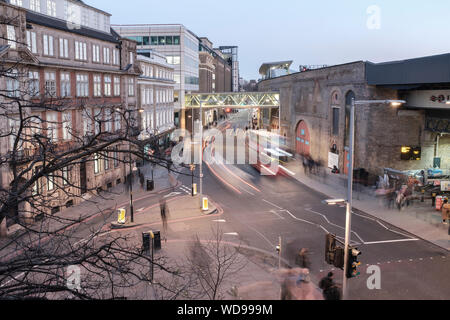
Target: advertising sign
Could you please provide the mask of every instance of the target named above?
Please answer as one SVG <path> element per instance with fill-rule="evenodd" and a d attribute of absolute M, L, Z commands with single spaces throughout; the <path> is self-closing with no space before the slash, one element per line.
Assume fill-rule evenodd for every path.
<path fill-rule="evenodd" d="M 339 167 L 339 155 L 331 152 L 329 152 L 328 161 L 328 167 L 331 169 L 335 168 L 334 167 L 335 165 L 338 169 Z"/>
<path fill-rule="evenodd" d="M 450 90 L 419 90 L 415 91 L 411 91 L 408 95 L 407 100 L 409 106 L 424 108 L 443 109 L 449 109 L 450 107 L 448 103 L 450 103 Z"/>
<path fill-rule="evenodd" d="M 441 181 L 441 191 L 444 192 L 450 192 L 450 181 Z"/>

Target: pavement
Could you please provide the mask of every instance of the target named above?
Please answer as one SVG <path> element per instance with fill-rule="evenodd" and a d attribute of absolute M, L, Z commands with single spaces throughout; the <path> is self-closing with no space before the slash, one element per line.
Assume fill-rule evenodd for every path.
<path fill-rule="evenodd" d="M 354 191 L 354 196 L 353 205 L 355 209 L 366 213 L 376 218 L 384 221 L 447 250 L 450 250 L 450 237 L 448 233 L 448 225 L 442 224 L 442 215 L 431 206 L 431 200 L 425 200 L 424 204 L 417 200 L 410 206 L 400 211 L 397 209 L 390 209 L 385 206 L 381 200 L 375 197 L 375 189 L 367 188 L 362 186 L 356 185 Z M 297 159 L 289 162 L 286 166 L 289 170 L 295 173 L 293 178 L 312 189 L 326 195 L 331 199 L 339 199 L 346 198 L 347 192 L 347 180 L 343 177 L 331 174 L 327 168 L 321 175 L 305 174 L 302 162 Z"/>
<path fill-rule="evenodd" d="M 49 233 L 56 232 L 66 232 L 72 229 L 76 229 L 80 224 L 85 224 L 91 221 L 99 220 L 104 221 L 112 218 L 117 219 L 117 209 L 122 208 L 126 208 L 129 213 L 129 195 L 127 187 L 123 184 L 109 190 L 103 192 L 99 195 L 89 193 L 84 196 L 84 201 L 78 205 L 64 210 L 50 217 L 45 217 L 42 221 L 38 221 L 27 227 L 38 230 L 45 230 Z M 141 188 L 140 184 L 136 182 L 133 187 L 133 195 L 135 203 L 146 199 L 159 197 L 163 194 L 178 186 L 177 183 L 172 188 L 171 184 L 176 183 L 177 173 L 172 175 L 175 182 L 169 180 L 167 174 L 167 169 L 161 168 L 155 168 L 154 174 L 155 188 L 153 191 L 149 192 Z M 0 238 L 0 249 L 3 259 L 9 256 L 9 247 L 13 244 L 24 235 L 29 234 L 22 225 L 17 224 L 8 228 L 6 237 Z M 38 233 L 33 235 L 37 244 L 50 237 Z M 26 242 L 30 243 L 35 240 L 27 238 Z"/>
<path fill-rule="evenodd" d="M 160 198 L 166 200 L 167 208 L 167 223 L 169 223 L 192 219 L 205 216 L 210 216 L 218 213 L 219 211 L 213 202 L 209 201 L 208 209 L 203 211 L 200 207 L 201 201 L 198 195 L 194 197 L 190 196 L 179 196 L 179 192 L 173 192 Z M 111 223 L 111 229 L 129 229 L 149 225 L 160 224 L 162 220 L 160 208 L 160 204 L 156 203 L 147 208 L 143 208 L 135 212 L 134 222 L 130 222 L 130 217 L 128 217 L 126 223 L 122 224 L 115 222 Z"/>
<path fill-rule="evenodd" d="M 159 202 L 135 214 L 135 223 L 127 223 L 122 226 L 112 223 L 109 233 L 126 233 L 135 237 L 138 242 L 140 233 L 150 229 L 161 231 L 162 248 L 156 255 L 164 258 L 167 267 L 187 266 L 187 257 L 195 236 L 199 237 L 201 244 L 207 245 L 215 242 L 214 228 L 205 227 L 212 222 L 214 226 L 221 223 L 225 211 L 211 199 L 208 211 L 202 211 L 199 207 L 200 198 L 187 195 L 180 196 L 176 193 L 171 193 L 166 196 L 166 200 L 168 211 L 167 227 L 165 231 L 161 219 Z M 225 233 L 220 242 L 223 245 L 237 250 L 236 260 L 232 263 L 231 269 L 220 288 L 220 298 L 226 300 L 249 300 L 253 301 L 268 300 L 280 300 L 281 284 L 285 278 L 282 273 L 287 269 L 278 270 L 278 258 L 277 254 L 246 245 L 233 238 L 233 233 Z M 321 290 L 314 284 L 319 280 L 312 278 L 310 283 L 304 284 L 298 294 L 304 299 L 322 300 Z M 283 259 L 282 268 L 290 263 Z M 231 239 L 226 237 L 231 235 Z"/>

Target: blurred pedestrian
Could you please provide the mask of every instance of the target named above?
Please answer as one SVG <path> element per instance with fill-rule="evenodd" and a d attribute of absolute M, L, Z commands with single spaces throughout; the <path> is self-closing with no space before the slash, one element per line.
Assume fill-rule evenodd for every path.
<path fill-rule="evenodd" d="M 300 267 L 306 269 L 310 269 L 311 265 L 311 263 L 309 257 L 309 253 L 308 249 L 304 248 L 302 248 L 296 257 L 296 264 Z"/>
<path fill-rule="evenodd" d="M 331 272 L 319 282 L 319 287 L 323 292 L 323 296 L 325 300 L 341 300 L 341 294 L 340 289 L 334 281 L 334 274 Z"/>
<path fill-rule="evenodd" d="M 167 228 L 167 224 L 168 210 L 166 200 L 165 198 L 161 198 L 160 201 L 160 208 L 161 218 L 163 225 L 164 234 L 166 234 Z"/>
<path fill-rule="evenodd" d="M 444 224 L 448 224 L 448 222 L 446 221 L 450 220 L 450 205 L 448 199 L 445 199 L 441 208 L 443 221 Z"/>
<path fill-rule="evenodd" d="M 276 272 L 279 277 L 281 277 L 281 300 L 321 300 L 322 298 L 319 291 L 315 287 L 311 282 L 310 278 L 309 269 L 296 268 L 294 269 L 281 269 Z"/>

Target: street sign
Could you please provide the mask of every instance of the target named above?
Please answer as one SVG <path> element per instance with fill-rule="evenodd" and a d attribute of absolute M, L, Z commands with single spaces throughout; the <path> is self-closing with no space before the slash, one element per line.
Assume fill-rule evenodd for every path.
<path fill-rule="evenodd" d="M 121 224 L 125 224 L 126 222 L 126 210 L 122 208 L 118 210 L 118 223 Z"/>

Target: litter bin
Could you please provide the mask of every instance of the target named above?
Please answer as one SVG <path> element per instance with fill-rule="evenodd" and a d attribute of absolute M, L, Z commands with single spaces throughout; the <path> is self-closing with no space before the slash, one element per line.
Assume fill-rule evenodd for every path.
<path fill-rule="evenodd" d="M 147 191 L 153 191 L 154 189 L 154 181 L 152 180 L 147 180 L 147 184 L 146 182 L 147 187 Z"/>
<path fill-rule="evenodd" d="M 154 249 L 156 250 L 160 250 L 161 248 L 161 232 L 159 231 L 153 231 L 154 235 Z"/>
<path fill-rule="evenodd" d="M 145 232 L 142 235 L 142 241 L 143 245 L 142 245 L 144 253 L 145 252 L 149 252 L 150 250 L 151 237 L 150 234 L 151 233 Z"/>

